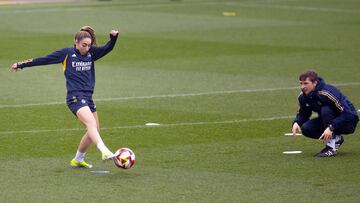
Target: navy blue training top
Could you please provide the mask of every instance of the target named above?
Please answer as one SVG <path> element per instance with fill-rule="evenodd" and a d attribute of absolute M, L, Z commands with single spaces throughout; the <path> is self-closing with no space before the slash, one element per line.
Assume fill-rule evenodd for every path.
<path fill-rule="evenodd" d="M 69 47 L 58 50 L 46 56 L 41 57 L 27 60 L 17 64 L 18 68 L 22 69 L 26 67 L 54 64 L 62 63 L 64 73 L 66 80 L 67 93 L 78 92 L 88 92 L 92 94 L 94 90 L 95 84 L 95 75 L 94 62 L 104 56 L 112 50 L 116 42 L 118 35 L 114 36 L 110 35 L 110 40 L 103 46 L 92 46 L 89 51 L 86 55 L 81 55 L 75 47 Z"/>

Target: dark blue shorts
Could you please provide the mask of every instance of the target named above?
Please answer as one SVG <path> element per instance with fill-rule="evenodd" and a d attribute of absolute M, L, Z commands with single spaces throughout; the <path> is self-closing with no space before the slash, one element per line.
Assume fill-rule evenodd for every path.
<path fill-rule="evenodd" d="M 76 92 L 72 93 L 68 93 L 66 101 L 68 107 L 76 117 L 76 112 L 81 108 L 85 106 L 87 106 L 90 108 L 91 112 L 96 112 L 96 106 L 92 98 L 92 93 L 80 92 Z"/>

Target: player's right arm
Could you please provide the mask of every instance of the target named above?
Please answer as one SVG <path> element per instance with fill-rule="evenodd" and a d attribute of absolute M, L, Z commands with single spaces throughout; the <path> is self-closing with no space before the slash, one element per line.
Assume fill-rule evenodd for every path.
<path fill-rule="evenodd" d="M 30 59 L 23 61 L 15 63 L 11 66 L 11 71 L 13 71 L 15 72 L 26 67 L 38 66 L 43 65 L 47 65 L 60 63 L 64 61 L 68 52 L 68 48 L 65 48 L 58 50 L 46 56 Z"/>
<path fill-rule="evenodd" d="M 312 110 L 307 106 L 303 96 L 301 93 L 298 98 L 299 104 L 299 109 L 293 122 L 292 129 L 292 134 L 301 133 L 301 128 L 302 124 L 309 120 L 311 116 L 312 112 Z"/>

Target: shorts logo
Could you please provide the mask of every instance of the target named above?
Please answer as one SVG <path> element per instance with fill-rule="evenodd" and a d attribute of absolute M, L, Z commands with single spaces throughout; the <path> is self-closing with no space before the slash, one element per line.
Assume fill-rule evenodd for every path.
<path fill-rule="evenodd" d="M 73 96 L 72 98 L 74 103 L 77 103 L 77 99 L 76 96 Z"/>
<path fill-rule="evenodd" d="M 83 100 L 82 98 L 81 103 L 85 104 L 86 102 L 84 98 Z"/>

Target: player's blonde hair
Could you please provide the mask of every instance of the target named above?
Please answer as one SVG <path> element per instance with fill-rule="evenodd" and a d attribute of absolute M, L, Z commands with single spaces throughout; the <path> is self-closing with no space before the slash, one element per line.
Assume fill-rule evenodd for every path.
<path fill-rule="evenodd" d="M 75 35 L 75 39 L 76 41 L 80 41 L 85 38 L 90 38 L 92 42 L 91 45 L 97 45 L 96 41 L 96 37 L 95 32 L 93 28 L 89 26 L 84 26 L 80 28 L 80 32 L 79 30 Z"/>

